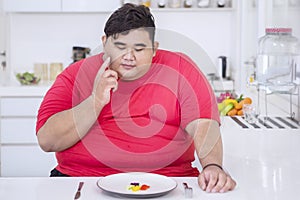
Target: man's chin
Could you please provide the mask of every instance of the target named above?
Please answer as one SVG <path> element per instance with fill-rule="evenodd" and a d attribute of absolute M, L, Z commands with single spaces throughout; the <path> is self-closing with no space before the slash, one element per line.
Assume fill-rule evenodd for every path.
<path fill-rule="evenodd" d="M 136 74 L 131 72 L 132 71 L 126 71 L 128 72 L 123 72 L 119 74 L 120 79 L 126 81 L 131 81 L 139 78 L 137 76 Z"/>

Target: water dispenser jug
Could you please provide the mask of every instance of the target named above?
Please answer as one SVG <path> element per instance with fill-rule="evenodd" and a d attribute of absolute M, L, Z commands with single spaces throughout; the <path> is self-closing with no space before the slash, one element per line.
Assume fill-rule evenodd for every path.
<path fill-rule="evenodd" d="M 288 93 L 293 92 L 296 87 L 295 83 L 296 77 L 297 56 L 299 56 L 299 42 L 297 38 L 292 35 L 292 28 L 267 28 L 264 36 L 259 39 L 258 46 L 258 51 L 256 61 L 256 74 L 257 82 L 259 86 L 265 86 L 266 89 L 271 92 Z"/>

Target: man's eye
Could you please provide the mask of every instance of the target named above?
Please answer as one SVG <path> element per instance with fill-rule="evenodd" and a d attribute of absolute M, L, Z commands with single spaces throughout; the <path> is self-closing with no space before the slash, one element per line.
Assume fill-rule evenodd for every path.
<path fill-rule="evenodd" d="M 120 50 L 125 50 L 126 48 L 126 46 L 122 44 L 115 44 L 115 47 Z"/>
<path fill-rule="evenodd" d="M 119 46 L 115 46 L 120 50 L 125 50 L 126 48 L 127 47 Z"/>
<path fill-rule="evenodd" d="M 138 48 L 140 49 L 135 49 L 135 51 L 139 52 L 144 50 L 144 48 Z"/>

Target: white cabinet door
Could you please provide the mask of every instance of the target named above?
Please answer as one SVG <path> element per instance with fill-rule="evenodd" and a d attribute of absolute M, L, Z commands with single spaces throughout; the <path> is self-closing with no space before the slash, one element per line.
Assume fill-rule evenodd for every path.
<path fill-rule="evenodd" d="M 48 153 L 44 152 L 37 146 L 1 146 L 1 176 L 6 177 L 26 177 L 31 176 L 35 177 L 40 176 L 49 176 L 51 170 L 56 166 L 56 162 L 54 153 Z"/>
<path fill-rule="evenodd" d="M 19 144 L 38 144 L 36 135 L 35 130 L 36 119 L 34 118 L 2 118 L 4 119 L 0 119 L 0 123 L 1 137 L 0 142 L 1 140 L 1 144 L 14 144 L 12 145 Z"/>
<path fill-rule="evenodd" d="M 61 0 L 3 0 L 4 11 L 9 12 L 57 12 L 61 11 Z"/>
<path fill-rule="evenodd" d="M 120 0 L 62 0 L 62 11 L 67 12 L 109 12 L 113 11 L 119 7 L 121 6 Z"/>
<path fill-rule="evenodd" d="M 36 97 L 28 98 L 12 98 L 14 97 L 9 98 L 3 97 L 4 98 L 0 98 L 0 115 L 3 117 L 28 116 L 34 117 L 37 115 L 39 107 L 43 99 L 41 98 L 34 98 Z"/>

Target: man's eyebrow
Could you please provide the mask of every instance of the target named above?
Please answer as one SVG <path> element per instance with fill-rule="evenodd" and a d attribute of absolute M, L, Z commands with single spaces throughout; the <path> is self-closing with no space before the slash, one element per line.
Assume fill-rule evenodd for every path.
<path fill-rule="evenodd" d="M 127 44 L 120 42 L 114 42 L 114 45 L 121 45 L 125 46 Z"/>
<path fill-rule="evenodd" d="M 142 43 L 138 43 L 133 46 L 143 47 L 146 47 L 146 44 Z"/>
<path fill-rule="evenodd" d="M 147 47 L 147 45 L 143 43 L 138 43 L 133 45 L 136 47 Z M 119 46 L 119 45 L 126 46 L 126 43 L 120 42 L 114 42 L 114 45 Z"/>

